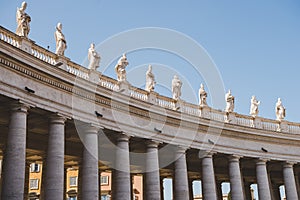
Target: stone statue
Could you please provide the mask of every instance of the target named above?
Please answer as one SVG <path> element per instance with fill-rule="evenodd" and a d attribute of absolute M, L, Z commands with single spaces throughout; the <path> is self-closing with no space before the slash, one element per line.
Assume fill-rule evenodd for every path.
<path fill-rule="evenodd" d="M 63 33 L 62 32 L 62 24 L 60 23 L 58 23 L 56 27 L 55 35 L 56 45 L 56 54 L 60 56 L 63 56 L 64 54 L 64 52 L 67 47 L 65 38 Z"/>
<path fill-rule="evenodd" d="M 201 83 L 199 91 L 199 104 L 201 107 L 206 106 L 207 106 L 206 97 L 207 99 L 207 93 L 204 88 L 204 85 Z"/>
<path fill-rule="evenodd" d="M 283 106 L 280 98 L 279 97 L 275 107 L 276 117 L 277 120 L 281 122 L 285 117 L 286 113 L 286 110 L 284 106 Z"/>
<path fill-rule="evenodd" d="M 90 48 L 88 50 L 88 56 L 89 64 L 88 68 L 92 70 L 96 70 L 99 66 L 100 60 L 101 58 L 97 51 L 95 49 L 95 44 L 93 43 L 91 43 Z"/>
<path fill-rule="evenodd" d="M 259 104 L 260 106 L 260 101 L 257 100 L 255 96 L 252 96 L 251 101 L 250 114 L 254 119 L 258 114 L 259 110 L 258 109 Z"/>
<path fill-rule="evenodd" d="M 17 8 L 16 17 L 17 26 L 16 33 L 17 35 L 26 37 L 27 39 L 30 29 L 30 24 L 29 24 L 31 20 L 30 16 L 26 13 L 25 12 L 26 6 L 27 8 L 27 3 L 25 1 L 21 4 L 21 8 Z"/>
<path fill-rule="evenodd" d="M 177 75 L 175 75 L 172 81 L 172 87 L 173 99 L 177 101 L 178 100 L 180 100 L 181 92 L 182 83 L 180 79 L 179 79 Z"/>
<path fill-rule="evenodd" d="M 152 72 L 152 67 L 150 64 L 148 67 L 148 71 L 146 73 L 146 83 L 145 90 L 149 92 L 150 92 L 154 91 L 154 87 L 156 83 L 155 80 L 154 74 Z"/>
<path fill-rule="evenodd" d="M 226 105 L 225 112 L 229 113 L 233 112 L 234 108 L 234 96 L 232 96 L 230 89 L 227 94 L 226 92 L 225 98 L 226 102 Z"/>
<path fill-rule="evenodd" d="M 126 69 L 125 71 L 126 66 L 130 63 L 127 60 L 126 54 L 124 53 L 120 59 L 118 61 L 117 65 L 115 66 L 115 70 L 117 75 L 117 79 L 119 82 L 126 81 Z"/>

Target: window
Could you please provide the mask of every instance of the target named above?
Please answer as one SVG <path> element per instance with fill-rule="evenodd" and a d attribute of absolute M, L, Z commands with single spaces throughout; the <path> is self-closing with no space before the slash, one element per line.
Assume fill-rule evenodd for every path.
<path fill-rule="evenodd" d="M 39 189 L 39 179 L 30 179 L 30 188 L 31 190 L 35 189 Z"/>
<path fill-rule="evenodd" d="M 101 195 L 101 200 L 110 200 L 110 195 Z"/>
<path fill-rule="evenodd" d="M 77 197 L 69 197 L 68 200 L 77 200 Z"/>
<path fill-rule="evenodd" d="M 108 185 L 109 183 L 109 176 L 101 176 L 101 185 Z"/>
<path fill-rule="evenodd" d="M 30 166 L 30 172 L 39 172 L 40 170 L 40 165 L 35 163 L 32 163 Z"/>
<path fill-rule="evenodd" d="M 70 187 L 78 186 L 77 185 L 77 176 L 74 176 L 70 177 Z"/>

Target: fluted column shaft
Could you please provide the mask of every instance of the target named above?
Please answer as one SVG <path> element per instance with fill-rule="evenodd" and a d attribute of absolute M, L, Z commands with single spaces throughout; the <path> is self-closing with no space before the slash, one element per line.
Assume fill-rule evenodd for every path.
<path fill-rule="evenodd" d="M 82 186 L 81 195 L 82 200 L 86 200 L 97 199 L 99 198 L 99 176 L 98 155 L 98 132 L 99 128 L 97 127 L 91 126 L 87 125 L 89 126 L 84 127 L 84 134 L 82 134 L 82 141 L 84 145 L 83 149 L 82 166 L 82 174 L 81 182 L 82 180 L 81 188 Z"/>
<path fill-rule="evenodd" d="M 130 200 L 131 196 L 130 175 L 130 170 L 129 149 L 129 136 L 123 134 L 118 137 L 117 142 L 117 146 L 115 159 L 115 168 L 112 175 L 113 181 L 113 197 L 111 197 L 115 200 Z"/>
<path fill-rule="evenodd" d="M 244 192 L 243 189 L 243 184 L 241 175 L 240 164 L 239 159 L 241 158 L 238 156 L 230 156 L 229 161 L 229 175 L 230 181 L 231 195 L 231 199 L 234 200 L 244 200 L 245 198 Z"/>
<path fill-rule="evenodd" d="M 13 105 L 11 111 L 8 134 L 7 142 L 6 147 L 4 154 L 3 166 L 2 173 L 2 190 L 1 199 L 18 200 L 23 200 L 24 194 L 25 171 L 26 139 L 27 117 L 27 113 L 29 106 L 22 104 L 18 103 Z"/>
<path fill-rule="evenodd" d="M 187 172 L 186 153 L 186 149 L 179 147 L 176 152 L 175 156 L 174 169 L 174 186 L 173 190 L 174 198 L 176 200 L 189 200 L 189 193 L 188 176 Z"/>
<path fill-rule="evenodd" d="M 256 176 L 257 180 L 258 190 L 259 199 L 271 199 L 270 187 L 269 182 L 267 170 L 266 163 L 268 161 L 264 160 L 261 159 L 256 162 Z"/>
<path fill-rule="evenodd" d="M 213 163 L 213 154 L 209 153 L 204 157 L 202 159 L 202 186 L 203 196 L 205 200 L 217 200 L 217 195 L 215 177 Z"/>
<path fill-rule="evenodd" d="M 160 178 L 159 167 L 158 148 L 158 143 L 154 141 L 149 141 L 147 144 L 146 164 L 146 168 L 145 177 L 146 178 L 144 188 L 145 186 L 146 199 L 149 200 L 159 200 L 161 199 L 160 188 Z"/>
<path fill-rule="evenodd" d="M 64 126 L 66 118 L 55 114 L 50 117 L 49 129 L 48 140 L 48 145 L 46 159 L 46 165 L 47 169 L 46 171 L 44 187 L 45 187 L 44 192 L 44 196 L 45 200 L 64 200 L 63 194 L 64 194 L 63 188 L 64 190 L 64 160 L 65 138 L 65 126 Z"/>
<path fill-rule="evenodd" d="M 288 162 L 284 164 L 283 169 L 283 174 L 285 189 L 286 197 L 288 200 L 291 199 L 298 199 L 298 197 L 296 185 L 294 173 L 293 168 L 294 163 L 290 163 Z"/>

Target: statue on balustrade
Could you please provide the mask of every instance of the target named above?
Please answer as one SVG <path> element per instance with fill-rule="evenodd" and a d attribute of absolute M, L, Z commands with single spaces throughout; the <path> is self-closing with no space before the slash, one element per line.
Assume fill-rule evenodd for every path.
<path fill-rule="evenodd" d="M 27 3 L 25 1 L 21 4 L 21 8 L 17 8 L 16 17 L 17 25 L 16 34 L 20 36 L 24 36 L 24 37 L 28 38 L 28 36 L 30 29 L 30 24 L 29 24 L 31 20 L 30 16 L 26 13 L 25 12 L 25 11 L 27 7 Z"/>
<path fill-rule="evenodd" d="M 277 120 L 281 122 L 285 117 L 286 113 L 286 110 L 284 106 L 283 106 L 280 98 L 279 97 L 275 107 L 276 117 Z"/>
<path fill-rule="evenodd" d="M 93 43 L 91 43 L 90 48 L 88 50 L 88 56 L 89 64 L 88 68 L 92 70 L 96 70 L 99 66 L 100 60 L 101 58 L 97 51 L 95 49 L 95 44 Z"/>
<path fill-rule="evenodd" d="M 115 71 L 117 75 L 117 79 L 119 82 L 126 81 L 124 82 L 128 81 L 126 79 L 126 69 L 125 69 L 126 67 L 129 63 L 127 59 L 125 52 L 120 59 L 118 61 L 117 65 L 115 67 Z"/>
<path fill-rule="evenodd" d="M 149 92 L 150 92 L 154 91 L 154 87 L 156 83 L 155 80 L 154 74 L 152 72 L 152 67 L 150 64 L 148 67 L 148 71 L 146 73 L 146 85 L 145 90 Z"/>
<path fill-rule="evenodd" d="M 204 85 L 201 83 L 199 91 L 199 103 L 200 107 L 204 107 L 207 106 L 206 97 L 207 99 L 207 93 L 204 88 Z"/>
<path fill-rule="evenodd" d="M 62 24 L 60 23 L 58 23 L 56 27 L 55 35 L 56 45 L 56 54 L 59 56 L 64 56 L 64 52 L 67 47 L 65 38 L 63 33 L 62 32 Z"/>
<path fill-rule="evenodd" d="M 227 94 L 226 92 L 225 98 L 226 102 L 226 105 L 225 112 L 230 113 L 234 111 L 234 100 L 235 102 L 234 98 L 235 100 L 234 96 L 232 96 L 230 89 Z"/>
<path fill-rule="evenodd" d="M 254 119 L 258 114 L 259 113 L 258 106 L 260 105 L 260 101 L 257 100 L 255 96 L 252 96 L 251 101 L 250 114 Z"/>
<path fill-rule="evenodd" d="M 172 81 L 172 87 L 173 99 L 177 101 L 178 100 L 180 100 L 181 93 L 182 83 L 180 79 L 179 79 L 177 75 L 175 75 Z"/>

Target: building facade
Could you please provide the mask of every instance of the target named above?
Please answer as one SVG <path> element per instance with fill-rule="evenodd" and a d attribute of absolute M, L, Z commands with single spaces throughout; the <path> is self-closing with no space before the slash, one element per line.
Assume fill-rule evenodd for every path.
<path fill-rule="evenodd" d="M 230 182 L 232 200 L 251 200 L 250 184 L 257 184 L 259 200 L 280 199 L 279 186 L 284 186 L 287 200 L 297 200 L 299 195 L 300 124 L 284 121 L 279 121 L 258 117 L 254 118 L 236 113 L 227 113 L 208 107 L 203 108 L 183 101 L 179 101 L 120 82 L 95 71 L 86 69 L 63 56 L 59 56 L 43 48 L 26 38 L 17 35 L 0 26 L 0 154 L 2 162 L 1 187 L 1 199 L 20 200 L 27 199 L 31 196 L 40 195 L 39 199 L 49 199 L 61 200 L 76 193 L 78 199 L 88 200 L 101 198 L 100 193 L 110 195 L 113 200 L 128 200 L 133 198 L 133 194 L 141 194 L 140 199 L 155 200 L 163 199 L 163 180 L 171 177 L 173 181 L 173 200 L 188 200 L 193 198 L 192 183 L 196 180 L 201 180 L 204 200 L 219 200 L 223 198 L 221 187 L 222 182 Z M 99 172 L 111 171 L 111 175 L 108 179 L 111 183 L 111 194 L 99 180 L 105 182 L 107 176 Z M 132 176 L 141 176 L 143 192 L 132 186 L 138 181 Z M 44 167 L 33 166 L 29 163 L 42 163 Z M 38 173 L 42 173 L 42 180 L 37 179 Z M 33 192 L 27 193 L 29 186 Z M 30 168 L 33 173 L 28 174 Z"/>

